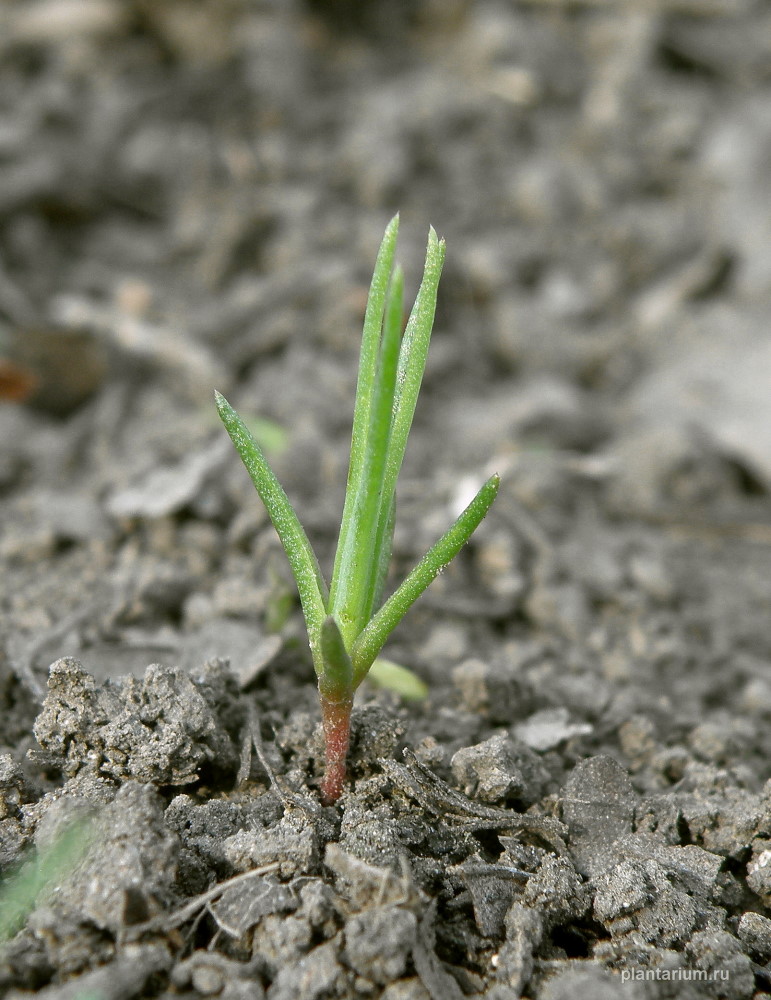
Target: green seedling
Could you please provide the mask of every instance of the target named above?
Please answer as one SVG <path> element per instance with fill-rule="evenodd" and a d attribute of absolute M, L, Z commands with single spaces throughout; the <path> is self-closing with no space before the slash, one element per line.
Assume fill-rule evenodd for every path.
<path fill-rule="evenodd" d="M 388 600 L 382 601 L 393 537 L 396 487 L 425 367 L 445 249 L 431 228 L 422 281 L 403 334 L 403 275 L 394 261 L 398 231 L 398 215 L 389 223 L 378 253 L 365 314 L 354 414 L 350 460 L 343 514 L 329 589 L 311 545 L 290 502 L 245 423 L 219 392 L 215 400 L 222 420 L 270 516 L 284 548 L 298 588 L 319 688 L 325 742 L 326 768 L 321 788 L 322 802 L 333 804 L 344 787 L 353 697 L 390 634 L 413 603 L 460 550 L 488 511 L 498 491 L 499 476 L 491 476 L 448 531 L 433 545 Z"/>
<path fill-rule="evenodd" d="M 25 862 L 19 870 L 0 884 L 0 944 L 8 941 L 23 925 L 29 915 L 43 899 L 74 871 L 86 855 L 94 836 L 92 822 L 81 819 L 72 823 L 63 830 L 52 844 L 40 850 L 35 857 Z"/>

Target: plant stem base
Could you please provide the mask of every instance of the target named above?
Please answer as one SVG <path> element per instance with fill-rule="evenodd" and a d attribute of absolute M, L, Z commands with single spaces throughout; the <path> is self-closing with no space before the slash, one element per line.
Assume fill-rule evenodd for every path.
<path fill-rule="evenodd" d="M 322 698 L 322 717 L 325 741 L 325 772 L 321 787 L 321 798 L 324 805 L 332 805 L 337 801 L 342 793 L 346 776 L 346 764 L 350 741 L 350 726 L 352 699 L 333 702 Z"/>

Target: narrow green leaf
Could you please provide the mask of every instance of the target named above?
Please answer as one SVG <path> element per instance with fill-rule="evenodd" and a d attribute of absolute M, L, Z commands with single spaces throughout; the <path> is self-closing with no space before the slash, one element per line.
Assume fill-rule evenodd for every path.
<path fill-rule="evenodd" d="M 319 689 L 322 697 L 333 702 L 345 701 L 351 697 L 353 690 L 353 667 L 342 636 L 334 617 L 328 615 L 322 623 L 320 637 L 321 650 L 324 663 L 324 670 L 319 681 Z"/>
<path fill-rule="evenodd" d="M 326 603 L 328 599 L 326 585 L 321 574 L 316 556 L 293 508 L 256 442 L 241 418 L 222 395 L 215 391 L 216 404 L 221 418 L 266 508 L 284 548 L 297 584 L 307 628 L 316 672 L 321 673 L 322 662 L 319 638 L 322 624 L 327 614 Z"/>
<path fill-rule="evenodd" d="M 395 398 L 398 366 L 402 333 L 404 280 L 402 268 L 397 263 L 389 286 L 385 311 L 377 378 L 377 404 L 371 424 L 370 437 L 376 447 L 382 447 L 384 453 L 387 443 L 387 437 L 390 432 Z"/>
<path fill-rule="evenodd" d="M 399 226 L 398 212 L 388 224 L 377 256 L 365 312 L 354 412 L 349 473 L 349 482 L 358 480 L 361 474 L 369 428 L 371 404 L 375 389 L 378 355 L 386 301 L 391 274 L 393 270 Z"/>
<path fill-rule="evenodd" d="M 407 323 L 400 352 L 395 405 L 404 411 L 400 417 L 408 434 L 423 376 L 436 308 L 437 294 L 445 257 L 445 241 L 439 239 L 433 227 L 429 227 L 429 231 L 424 268 L 421 284 Z"/>
<path fill-rule="evenodd" d="M 379 354 L 375 386 L 370 413 L 370 424 L 354 518 L 356 530 L 350 537 L 350 556 L 345 556 L 341 565 L 345 567 L 344 583 L 338 592 L 338 603 L 329 609 L 339 614 L 346 643 L 350 646 L 369 620 L 373 595 L 381 565 L 381 549 L 386 542 L 384 529 L 378 522 L 383 479 L 390 431 L 401 333 L 403 282 L 402 270 L 397 265 L 389 289 Z"/>
<path fill-rule="evenodd" d="M 379 249 L 369 293 L 363 329 L 354 413 L 349 467 L 345 500 L 330 589 L 330 609 L 340 609 L 341 625 L 345 633 L 347 626 L 345 618 L 352 579 L 351 567 L 356 558 L 359 534 L 358 517 L 360 500 L 365 474 L 365 461 L 370 430 L 371 414 L 376 387 L 379 350 L 388 287 L 395 256 L 399 219 L 398 214 L 389 223 Z"/>
<path fill-rule="evenodd" d="M 387 523 L 388 514 L 404 456 L 425 368 L 436 307 L 437 293 L 445 255 L 445 242 L 438 239 L 434 229 L 430 228 L 422 281 L 401 342 L 394 394 L 394 408 L 385 466 L 378 519 L 382 531 Z"/>
<path fill-rule="evenodd" d="M 373 580 L 373 585 L 368 593 L 367 612 L 367 622 L 382 603 L 382 597 L 390 565 L 395 522 L 396 497 L 393 496 L 388 519 L 384 527 L 382 540 L 378 542 L 379 554 L 379 560 Z"/>
<path fill-rule="evenodd" d="M 388 450 L 395 408 L 396 386 L 403 318 L 403 274 L 398 264 L 394 271 L 386 306 L 379 378 L 379 423 L 373 426 L 371 437 L 373 449 L 378 449 L 378 463 L 372 486 L 377 482 L 377 489 L 370 490 L 371 515 L 376 526 L 368 578 L 364 587 L 359 611 L 358 634 L 369 620 L 375 608 L 379 606 L 390 562 L 395 516 L 395 494 L 387 506 L 382 502 Z"/>
<path fill-rule="evenodd" d="M 396 591 L 376 614 L 354 643 L 351 654 L 354 666 L 354 685 L 358 686 L 391 632 L 399 623 L 409 608 L 425 590 L 442 569 L 450 562 L 469 538 L 486 514 L 497 495 L 500 481 L 498 475 L 493 475 L 482 487 L 475 497 L 449 529 L 424 556 Z"/>

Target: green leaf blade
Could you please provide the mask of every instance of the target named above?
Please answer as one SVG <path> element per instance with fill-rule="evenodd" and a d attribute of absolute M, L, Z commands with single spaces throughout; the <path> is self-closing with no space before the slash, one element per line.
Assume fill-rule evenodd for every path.
<path fill-rule="evenodd" d="M 377 493 L 371 490 L 370 501 L 375 534 L 368 578 L 362 592 L 359 632 L 365 626 L 380 601 L 390 562 L 395 520 L 395 494 L 387 506 L 383 501 L 388 452 L 396 403 L 395 401 L 403 317 L 403 274 L 398 264 L 394 271 L 386 305 L 380 367 L 379 371 L 378 422 L 373 425 L 373 447 L 378 448 L 378 464 L 372 486 L 377 482 Z"/>
<path fill-rule="evenodd" d="M 335 563 L 341 587 L 336 588 L 334 575 L 329 607 L 338 615 L 343 634 L 350 648 L 367 623 L 373 610 L 378 589 L 384 579 L 383 556 L 390 545 L 391 519 L 396 483 L 403 459 L 425 367 L 436 305 L 437 291 L 444 259 L 444 244 L 431 228 L 429 234 L 423 278 L 402 339 L 400 335 L 403 304 L 403 278 L 399 269 L 395 270 L 385 305 L 381 349 L 370 404 L 371 421 L 362 462 L 357 495 L 352 505 L 351 531 L 343 542 L 347 546 Z"/>
<path fill-rule="evenodd" d="M 390 559 L 390 539 L 387 535 L 388 522 L 382 526 L 379 522 L 384 473 L 391 427 L 394 394 L 400 345 L 403 302 L 403 276 L 400 268 L 396 266 L 389 289 L 386 305 L 366 452 L 355 510 L 356 535 L 352 535 L 354 551 L 348 565 L 348 573 L 339 612 L 346 626 L 346 638 L 350 646 L 369 620 L 375 591 L 382 574 L 383 548 L 389 549 L 385 557 Z"/>
<path fill-rule="evenodd" d="M 364 460 L 370 420 L 370 411 L 375 390 L 379 346 L 389 284 L 394 265 L 399 226 L 398 213 L 389 222 L 379 249 L 371 283 L 365 313 L 354 413 L 349 473 L 349 483 L 358 481 Z"/>
<path fill-rule="evenodd" d="M 289 561 L 298 589 L 317 673 L 321 671 L 320 631 L 327 612 L 327 589 L 314 552 L 298 518 L 285 493 L 246 424 L 220 393 L 215 392 L 216 405 L 221 419 L 233 442 L 272 521 Z"/>
<path fill-rule="evenodd" d="M 438 290 L 445 254 L 444 240 L 439 240 L 434 229 L 430 228 L 422 281 L 407 323 L 400 349 L 394 390 L 393 415 L 383 478 L 378 521 L 382 533 L 387 525 L 389 511 L 395 495 L 397 481 L 404 457 L 425 369 L 435 313 Z"/>
<path fill-rule="evenodd" d="M 380 606 L 385 585 L 390 565 L 395 524 L 396 500 L 394 495 L 388 514 L 388 518 L 384 525 L 378 525 L 383 537 L 378 538 L 378 564 L 373 566 L 373 574 L 367 596 L 367 616 L 368 620 Z"/>
<path fill-rule="evenodd" d="M 404 332 L 398 364 L 393 432 L 394 436 L 389 460 L 396 465 L 395 479 L 401 465 L 400 452 L 403 457 L 424 373 L 435 314 L 438 290 L 445 257 L 445 241 L 439 239 L 434 229 L 430 226 L 422 281 Z"/>
<path fill-rule="evenodd" d="M 391 398 L 383 398 L 388 376 L 383 369 L 390 351 L 389 324 L 383 320 L 392 307 L 394 282 L 401 288 L 401 276 L 395 272 L 392 280 L 399 224 L 398 214 L 389 222 L 376 260 L 364 322 L 351 440 L 351 453 L 343 514 L 331 582 L 329 608 L 336 616 L 346 642 L 350 643 L 363 625 L 362 614 L 366 584 L 371 574 L 379 503 L 379 484 L 383 474 L 377 469 L 381 451 L 385 455 L 390 424 Z M 395 365 L 391 383 L 396 379 Z"/>
<path fill-rule="evenodd" d="M 351 652 L 354 668 L 354 685 L 358 686 L 390 634 L 404 616 L 409 608 L 426 589 L 444 567 L 454 558 L 488 512 L 498 492 L 501 479 L 494 474 L 481 488 L 475 497 L 444 535 L 433 545 L 395 592 L 371 620 L 355 642 Z"/>

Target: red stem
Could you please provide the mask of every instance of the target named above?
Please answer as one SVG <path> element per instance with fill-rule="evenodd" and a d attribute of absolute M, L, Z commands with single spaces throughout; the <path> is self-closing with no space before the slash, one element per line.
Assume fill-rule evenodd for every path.
<path fill-rule="evenodd" d="M 331 701 L 322 696 L 321 701 L 322 717 L 325 741 L 325 772 L 321 787 L 321 799 L 325 806 L 334 804 L 342 793 L 346 776 L 346 760 L 349 748 L 352 699 L 340 701 Z"/>

